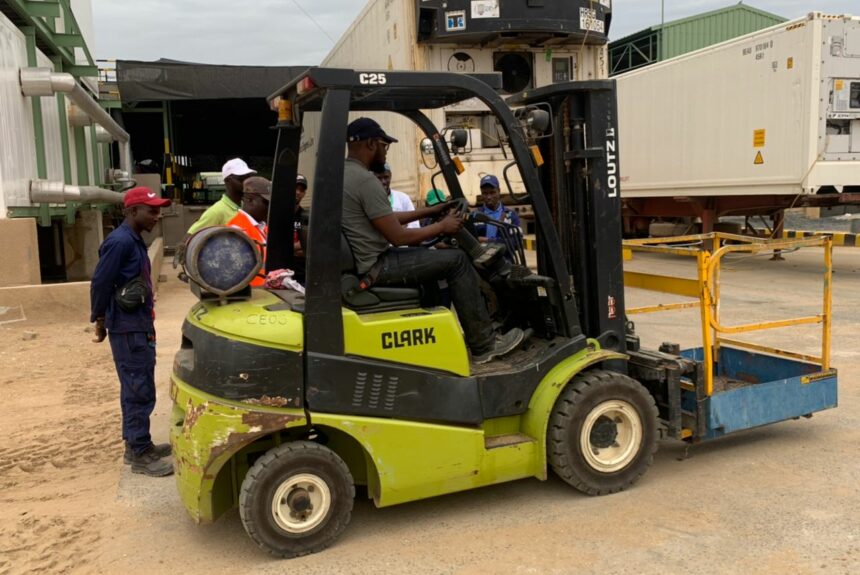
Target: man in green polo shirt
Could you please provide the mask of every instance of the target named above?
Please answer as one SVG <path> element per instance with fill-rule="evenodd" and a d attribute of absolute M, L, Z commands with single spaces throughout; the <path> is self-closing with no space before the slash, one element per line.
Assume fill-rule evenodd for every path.
<path fill-rule="evenodd" d="M 187 232 L 189 236 L 204 228 L 225 225 L 237 214 L 242 201 L 243 181 L 257 172 L 249 168 L 246 162 L 238 158 L 234 158 L 225 163 L 221 170 L 226 189 L 220 200 L 208 208 L 195 223 L 191 226 Z"/>

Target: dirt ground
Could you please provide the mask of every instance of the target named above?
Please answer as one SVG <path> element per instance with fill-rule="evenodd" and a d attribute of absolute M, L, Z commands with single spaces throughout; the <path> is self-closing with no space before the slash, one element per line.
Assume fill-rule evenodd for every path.
<path fill-rule="evenodd" d="M 3 415 L 0 419 L 0 573 L 284 573 L 456 573 L 460 574 L 631 573 L 860 573 L 860 350 L 860 249 L 838 249 L 835 257 L 833 363 L 840 371 L 840 407 L 805 420 L 785 422 L 694 447 L 664 440 L 651 469 L 631 490 L 601 499 L 580 495 L 555 478 L 547 482 L 528 480 L 379 510 L 366 500 L 357 500 L 351 524 L 340 540 L 326 552 L 284 563 L 260 552 L 245 534 L 235 510 L 212 526 L 194 526 L 179 502 L 173 478 L 154 479 L 131 474 L 122 463 L 117 380 L 107 343 L 95 345 L 86 329 L 87 310 L 59 310 L 52 321 L 28 321 L 0 326 L 0 387 Z M 809 314 L 820 301 L 821 279 L 815 253 L 796 253 L 779 263 L 756 257 L 727 261 L 724 312 L 727 321 Z M 194 299 L 185 285 L 173 280 L 160 285 L 158 305 L 158 403 L 153 421 L 155 440 L 166 441 L 170 406 L 167 391 L 173 353 L 178 348 L 181 320 Z M 634 318 L 646 344 L 652 346 L 666 340 L 698 345 L 698 316 L 693 310 Z M 768 341 L 797 351 L 816 352 L 815 329 L 782 329 Z M 677 262 L 664 257 L 638 257 L 628 266 L 642 270 L 680 270 Z M 662 298 L 630 289 L 628 305 L 646 305 Z"/>

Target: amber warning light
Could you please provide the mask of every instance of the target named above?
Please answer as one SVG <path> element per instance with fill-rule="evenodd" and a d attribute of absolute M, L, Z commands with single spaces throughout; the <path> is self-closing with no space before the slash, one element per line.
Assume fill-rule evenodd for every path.
<path fill-rule="evenodd" d="M 315 88 L 316 86 L 312 79 L 309 77 L 303 77 L 299 82 L 297 86 L 297 93 L 300 95 L 308 92 Z"/>

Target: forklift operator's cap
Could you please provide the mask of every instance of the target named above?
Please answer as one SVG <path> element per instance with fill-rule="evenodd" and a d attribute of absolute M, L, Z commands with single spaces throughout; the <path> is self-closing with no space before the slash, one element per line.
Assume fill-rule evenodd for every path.
<path fill-rule="evenodd" d="M 138 205 L 144 205 L 156 207 L 166 207 L 172 204 L 170 199 L 160 198 L 157 193 L 146 187 L 141 186 L 130 189 L 125 193 L 124 200 L 124 207 L 127 208 Z"/>
<path fill-rule="evenodd" d="M 382 128 L 377 122 L 370 118 L 363 117 L 357 119 L 349 124 L 347 131 L 347 142 L 356 142 L 365 140 L 369 140 L 377 138 L 381 139 L 387 143 L 396 143 L 398 140 L 386 134 Z"/>
<path fill-rule="evenodd" d="M 225 181 L 230 176 L 239 176 L 239 177 L 258 173 L 254 170 L 249 168 L 246 162 L 239 158 L 234 158 L 225 163 L 222 168 L 222 177 Z"/>
<path fill-rule="evenodd" d="M 499 188 L 499 181 L 497 177 L 493 175 L 485 175 L 480 181 L 480 188 L 489 187 Z"/>

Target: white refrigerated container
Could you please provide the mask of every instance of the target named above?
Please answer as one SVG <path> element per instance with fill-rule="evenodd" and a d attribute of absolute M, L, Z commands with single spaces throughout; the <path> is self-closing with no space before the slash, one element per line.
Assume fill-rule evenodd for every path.
<path fill-rule="evenodd" d="M 418 38 L 418 11 L 439 4 L 441 11 L 458 8 L 450 2 L 403 0 L 370 0 L 320 65 L 326 67 L 372 70 L 449 71 L 465 73 L 492 73 L 500 57 L 510 54 L 526 73 L 529 87 L 543 86 L 557 81 L 601 79 L 608 77 L 606 41 L 593 35 L 587 42 L 575 36 L 566 39 L 549 34 L 541 40 L 513 35 L 484 44 L 471 39 L 463 42 L 422 40 Z M 502 170 L 512 160 L 499 148 L 493 123 L 488 121 L 488 110 L 481 102 L 469 101 L 454 106 L 429 112 L 429 117 L 440 130 L 446 127 L 467 127 L 470 133 L 468 152 L 461 155 L 465 171 L 459 178 L 465 196 L 474 203 L 480 192 L 478 183 L 483 175 L 491 172 L 502 179 Z M 400 141 L 388 150 L 388 159 L 393 171 L 392 187 L 407 194 L 420 206 L 431 185 L 432 171 L 423 164 L 419 148 L 423 135 L 411 121 L 397 114 L 381 112 L 364 114 L 377 120 L 388 133 Z M 311 199 L 316 158 L 314 151 L 318 140 L 319 114 L 311 112 L 305 117 L 299 171 L 311 180 L 306 203 Z M 477 22 L 484 26 L 499 17 L 504 18 L 508 9 L 517 6 L 500 6 L 499 16 L 490 11 L 477 20 L 469 10 L 463 10 L 467 32 Z M 522 181 L 517 169 L 510 169 L 509 176 L 515 192 L 522 193 Z M 611 0 L 601 0 L 599 10 L 611 10 Z M 572 2 L 570 11 L 579 23 L 579 8 Z M 473 13 L 482 4 L 499 5 L 493 2 L 479 3 L 471 2 Z M 436 183 L 444 187 L 444 180 L 439 176 Z"/>
<path fill-rule="evenodd" d="M 767 195 L 792 195 L 822 191 L 842 191 L 849 186 L 860 186 L 860 17 L 812 13 L 804 17 L 622 75 L 617 76 L 622 187 L 623 198 Z"/>

